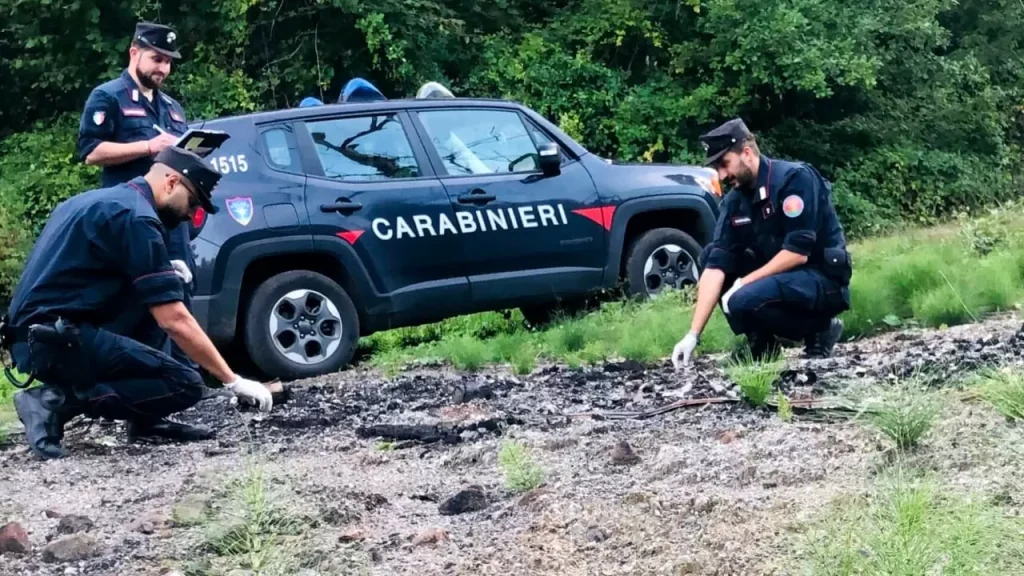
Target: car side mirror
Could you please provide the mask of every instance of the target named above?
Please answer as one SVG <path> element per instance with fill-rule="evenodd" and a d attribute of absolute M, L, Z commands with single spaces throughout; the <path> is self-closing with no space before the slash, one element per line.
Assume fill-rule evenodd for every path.
<path fill-rule="evenodd" d="M 562 160 L 560 149 L 557 144 L 549 142 L 540 145 L 538 151 L 540 168 L 545 176 L 554 176 L 560 174 L 560 167 Z"/>

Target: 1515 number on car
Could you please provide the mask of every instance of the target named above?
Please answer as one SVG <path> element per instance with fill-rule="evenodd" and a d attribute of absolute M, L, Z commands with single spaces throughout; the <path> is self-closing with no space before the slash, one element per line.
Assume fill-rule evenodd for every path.
<path fill-rule="evenodd" d="M 244 154 L 240 155 L 220 156 L 210 158 L 209 160 L 213 168 L 223 174 L 227 174 L 233 172 L 246 172 L 249 167 Z"/>

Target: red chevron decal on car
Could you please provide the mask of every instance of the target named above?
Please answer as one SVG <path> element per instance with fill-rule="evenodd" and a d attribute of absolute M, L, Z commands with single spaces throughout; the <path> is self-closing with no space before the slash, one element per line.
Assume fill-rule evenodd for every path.
<path fill-rule="evenodd" d="M 603 207 L 598 207 L 573 210 L 573 212 L 589 219 L 603 226 L 606 230 L 610 230 L 612 223 L 612 218 L 616 208 L 615 206 L 607 206 Z"/>
<path fill-rule="evenodd" d="M 354 244 L 358 239 L 365 231 L 363 230 L 357 230 L 351 231 L 337 232 L 336 235 L 341 238 L 347 241 L 350 245 L 354 245 Z"/>

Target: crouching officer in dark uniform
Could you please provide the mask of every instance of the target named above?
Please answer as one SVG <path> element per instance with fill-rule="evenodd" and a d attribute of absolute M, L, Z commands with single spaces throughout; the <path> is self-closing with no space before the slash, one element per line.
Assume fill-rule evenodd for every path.
<path fill-rule="evenodd" d="M 144 175 L 153 163 L 153 158 L 165 148 L 173 145 L 188 128 L 184 110 L 180 103 L 161 89 L 171 71 L 172 61 L 180 58 L 174 30 L 164 25 L 142 22 L 136 26 L 129 50 L 129 63 L 120 76 L 94 88 L 86 101 L 80 123 L 77 145 L 78 157 L 87 164 L 101 166 L 101 186 L 110 187 Z M 188 227 L 183 223 L 168 228 L 168 252 L 171 263 L 184 281 L 184 305 L 191 311 L 191 283 L 195 268 Z M 180 348 L 165 340 L 161 349 L 166 346 L 174 357 L 197 369 Z"/>
<path fill-rule="evenodd" d="M 66 456 L 61 444 L 64 425 L 77 414 L 127 421 L 128 437 L 161 436 L 184 441 L 211 437 L 210 431 L 173 422 L 165 417 L 195 405 L 202 398 L 204 385 L 199 373 L 152 345 L 165 332 L 197 363 L 208 370 L 241 400 L 256 404 L 269 412 L 273 401 L 267 387 L 234 374 L 182 302 L 182 282 L 170 262 L 165 244 L 165 229 L 189 218 L 200 205 L 212 213 L 211 194 L 221 175 L 209 168 L 198 155 L 175 147 L 164 148 L 146 174 L 126 183 L 81 193 L 56 206 L 28 258 L 0 332 L 17 369 L 44 384 L 16 393 L 14 403 L 31 449 L 43 459 Z M 150 313 L 140 318 L 136 310 L 142 308 Z"/>
<path fill-rule="evenodd" d="M 690 331 L 673 349 L 673 365 L 687 364 L 718 299 L 734 333 L 746 335 L 755 360 L 780 351 L 780 339 L 805 342 L 805 357 L 828 357 L 842 333 L 842 323 L 836 316 L 850 307 L 849 282 L 853 272 L 843 232 L 831 201 L 831 186 L 814 168 L 806 164 L 773 159 L 760 154 L 755 139 L 741 119 L 734 119 L 700 137 L 707 151 L 706 164 L 717 169 L 722 184 L 733 189 L 725 196 L 713 239 L 701 256 L 703 270 L 698 286 L 697 302 Z"/>

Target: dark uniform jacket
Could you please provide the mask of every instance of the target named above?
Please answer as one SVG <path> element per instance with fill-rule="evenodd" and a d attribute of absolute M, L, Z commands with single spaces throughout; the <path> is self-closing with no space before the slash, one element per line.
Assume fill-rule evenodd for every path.
<path fill-rule="evenodd" d="M 105 325 L 134 302 L 147 306 L 182 300 L 182 283 L 171 266 L 164 241 L 165 229 L 154 208 L 152 190 L 143 178 L 137 178 L 127 183 L 89 191 L 73 196 L 56 207 L 36 241 L 23 270 L 8 310 L 10 326 L 26 327 L 33 323 L 52 323 L 59 317 L 76 324 Z"/>
<path fill-rule="evenodd" d="M 844 235 L 831 199 L 831 186 L 814 168 L 806 164 L 773 159 L 761 155 L 756 186 L 753 191 L 734 189 L 725 196 L 712 242 L 703 250 L 702 259 L 705 267 L 723 270 L 728 275 L 744 275 L 767 263 L 782 249 L 807 256 L 809 261 L 802 267 L 818 270 L 841 286 L 848 286 L 852 271 Z"/>
<path fill-rule="evenodd" d="M 80 124 L 77 146 L 77 153 L 82 161 L 103 141 L 126 143 L 148 140 L 159 135 L 155 125 L 175 136 L 183 135 L 188 128 L 183 107 L 175 99 L 160 91 L 155 91 L 152 102 L 146 99 L 126 69 L 119 77 L 95 88 L 87 99 Z M 102 167 L 101 186 L 108 187 L 144 175 L 153 163 L 150 157 L 142 157 L 120 165 Z"/>
<path fill-rule="evenodd" d="M 160 134 L 155 125 L 174 136 L 184 135 L 188 128 L 184 110 L 179 102 L 162 91 L 155 90 L 152 102 L 144 96 L 126 69 L 120 76 L 93 89 L 88 98 L 81 118 L 77 146 L 77 154 L 82 161 L 102 142 L 128 143 L 152 139 Z M 101 187 L 109 187 L 145 175 L 153 163 L 152 157 L 145 156 L 119 165 L 102 167 Z M 168 252 L 171 259 L 183 260 L 192 270 L 194 266 L 187 224 L 180 224 L 169 231 Z"/>

